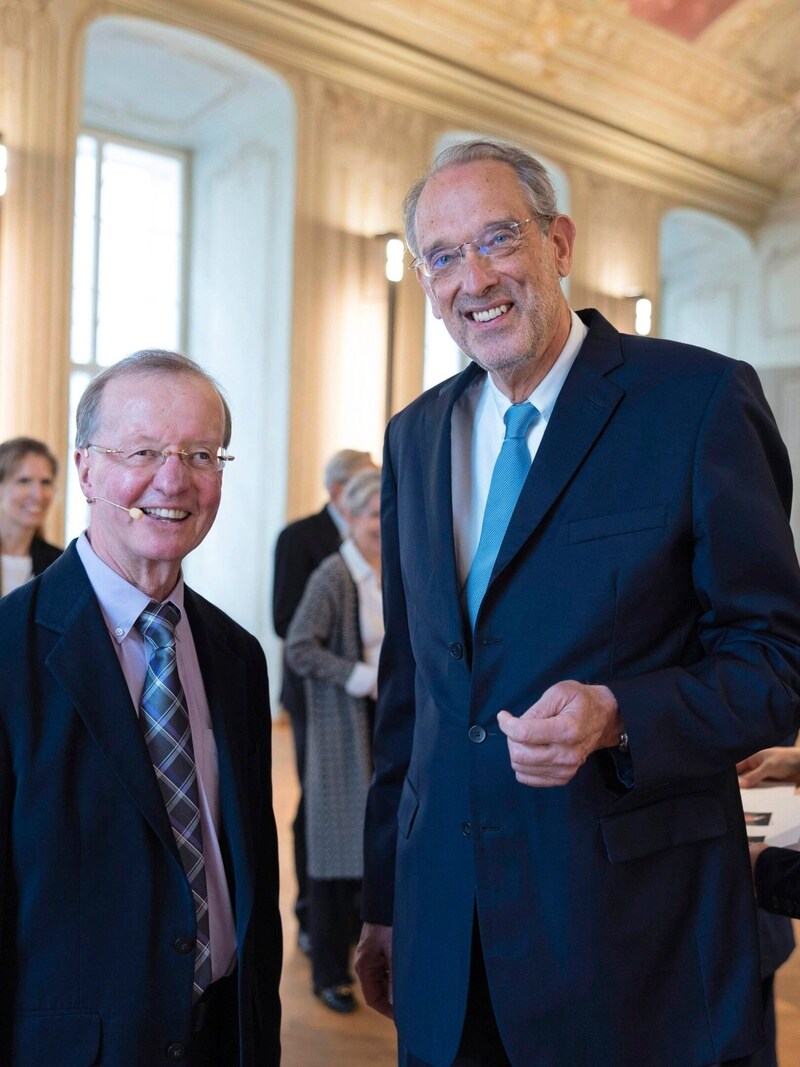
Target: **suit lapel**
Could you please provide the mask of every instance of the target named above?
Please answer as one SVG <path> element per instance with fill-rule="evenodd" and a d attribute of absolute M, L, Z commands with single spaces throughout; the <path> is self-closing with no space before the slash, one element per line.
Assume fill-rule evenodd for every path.
<path fill-rule="evenodd" d="M 59 634 L 46 660 L 46 665 L 68 695 L 94 741 L 102 751 L 129 796 L 179 865 L 180 861 L 169 821 L 126 682 L 98 603 L 73 544 L 43 577 L 36 618 L 37 625 Z"/>
<path fill-rule="evenodd" d="M 253 906 L 254 892 L 254 854 L 251 823 L 248 818 L 249 809 L 244 791 L 247 780 L 247 735 L 245 727 L 248 696 L 245 683 L 246 669 L 241 657 L 230 647 L 225 629 L 221 627 L 202 599 L 186 586 L 184 600 L 191 627 L 210 711 L 218 757 L 219 779 L 220 843 L 226 865 L 234 908 L 238 944 L 242 944 Z"/>
<path fill-rule="evenodd" d="M 444 603 L 454 610 L 453 621 L 459 629 L 463 629 L 463 617 L 459 608 L 460 594 L 455 554 L 453 518 L 451 430 L 452 411 L 456 401 L 482 371 L 474 364 L 470 364 L 462 373 L 444 383 L 433 405 L 427 409 L 424 425 L 424 445 L 431 462 L 422 462 L 425 504 L 428 521 L 432 569 L 442 590 Z"/>
<path fill-rule="evenodd" d="M 624 395 L 624 389 L 606 377 L 609 371 L 623 362 L 618 334 L 596 311 L 590 320 L 590 331 L 565 381 L 546 431 L 521 494 L 496 560 L 492 576 L 492 582 L 532 535 L 565 488 L 592 447 Z"/>

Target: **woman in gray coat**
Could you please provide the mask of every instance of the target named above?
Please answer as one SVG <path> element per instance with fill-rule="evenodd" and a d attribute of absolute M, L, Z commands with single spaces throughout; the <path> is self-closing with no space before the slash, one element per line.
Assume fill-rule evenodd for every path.
<path fill-rule="evenodd" d="M 367 792 L 371 774 L 371 722 L 377 687 L 377 664 L 383 632 L 380 580 L 380 472 L 369 469 L 358 472 L 346 485 L 341 501 L 351 531 L 338 552 L 327 558 L 311 576 L 286 637 L 286 662 L 303 678 L 307 711 L 307 743 L 305 776 L 307 857 L 309 882 L 309 923 L 314 992 L 331 1010 L 350 1013 L 355 1007 L 349 963 L 350 938 L 362 874 L 362 835 Z"/>

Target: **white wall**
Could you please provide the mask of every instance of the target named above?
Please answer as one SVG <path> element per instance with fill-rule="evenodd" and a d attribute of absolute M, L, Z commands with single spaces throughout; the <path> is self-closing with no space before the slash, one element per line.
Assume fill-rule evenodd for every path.
<path fill-rule="evenodd" d="M 285 516 L 288 438 L 290 322 L 293 205 L 294 111 L 288 91 L 256 83 L 209 115 L 196 141 L 193 196 L 193 229 L 188 337 L 190 353 L 214 374 L 225 387 L 233 412 L 234 428 L 231 450 L 237 457 L 226 472 L 222 506 L 213 530 L 187 563 L 187 576 L 197 588 L 258 636 L 267 652 L 273 682 L 273 705 L 277 707 L 280 654 L 271 623 L 272 547 Z"/>

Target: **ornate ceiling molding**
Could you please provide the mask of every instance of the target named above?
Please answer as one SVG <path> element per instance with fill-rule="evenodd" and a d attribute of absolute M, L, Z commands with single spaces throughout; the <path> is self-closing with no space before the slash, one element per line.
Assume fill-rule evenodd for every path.
<path fill-rule="evenodd" d="M 755 87 L 725 77 L 725 63 L 710 62 L 690 74 L 682 121 L 691 115 L 690 134 L 677 146 L 668 142 L 669 115 L 659 115 L 659 95 L 650 78 L 642 80 L 643 63 L 658 65 L 659 78 L 670 80 L 686 75 L 689 64 L 678 64 L 673 55 L 691 47 L 680 41 L 667 47 L 664 34 L 646 27 L 635 36 L 623 20 L 619 0 L 565 0 L 559 4 L 529 0 L 487 0 L 464 10 L 455 0 L 403 0 L 403 15 L 438 31 L 445 15 L 459 12 L 469 32 L 483 31 L 483 42 L 503 39 L 503 27 L 514 23 L 516 54 L 529 63 L 518 85 L 509 79 L 512 56 L 499 63 L 494 44 L 484 44 L 480 68 L 463 60 L 462 40 L 450 40 L 449 59 L 320 9 L 334 0 L 312 5 L 283 0 L 186 0 L 182 3 L 161 0 L 117 0 L 104 9 L 159 19 L 209 34 L 269 63 L 313 73 L 426 113 L 445 125 L 485 129 L 524 141 L 563 162 L 578 165 L 720 213 L 745 224 L 756 223 L 778 194 L 779 181 L 724 165 L 726 142 L 706 103 L 718 88 L 731 114 L 731 130 L 751 105 Z M 556 101 L 533 90 L 531 64 L 539 69 Z M 399 6 L 394 0 L 367 6 L 373 18 Z M 595 115 L 573 105 L 581 93 L 594 98 Z M 651 34 L 657 39 L 643 57 L 641 38 Z M 626 100 L 626 123 L 613 109 Z M 592 75 L 602 61 L 607 77 L 603 80 Z M 582 49 L 569 47 L 574 35 L 582 39 Z M 640 133 L 629 129 L 632 110 Z M 486 28 L 499 20 L 499 31 L 491 35 Z M 606 21 L 595 18 L 601 8 Z"/>

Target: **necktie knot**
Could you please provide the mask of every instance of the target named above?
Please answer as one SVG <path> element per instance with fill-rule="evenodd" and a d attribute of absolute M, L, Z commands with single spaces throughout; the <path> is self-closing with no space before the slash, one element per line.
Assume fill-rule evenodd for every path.
<path fill-rule="evenodd" d="M 165 648 L 175 644 L 175 629 L 180 618 L 180 609 L 170 601 L 159 604 L 155 601 L 151 600 L 135 622 L 136 628 L 148 642 L 157 648 Z"/>
<path fill-rule="evenodd" d="M 527 400 L 526 402 L 512 405 L 505 411 L 504 420 L 506 428 L 505 440 L 524 437 L 534 417 L 538 415 L 538 410 Z"/>

